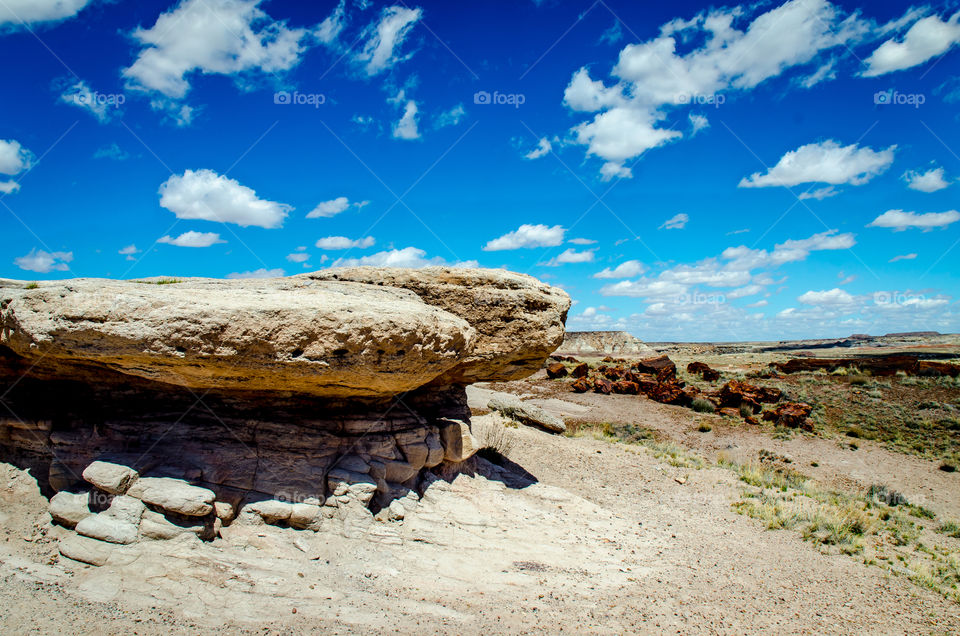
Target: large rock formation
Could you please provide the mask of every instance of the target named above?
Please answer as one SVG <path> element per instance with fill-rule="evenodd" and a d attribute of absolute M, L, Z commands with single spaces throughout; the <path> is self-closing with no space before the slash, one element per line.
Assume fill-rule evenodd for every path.
<path fill-rule="evenodd" d="M 266 522 L 316 530 L 331 528 L 362 535 L 380 510 L 402 517 L 402 505 L 415 505 L 421 474 L 444 461 L 465 461 L 475 450 L 464 386 L 475 381 L 514 379 L 534 373 L 562 340 L 569 297 L 529 277 L 496 270 L 356 268 L 324 271 L 290 278 L 240 281 L 189 279 L 173 282 L 82 279 L 34 284 L 0 279 L 0 459 L 30 468 L 52 501 L 53 518 L 79 533 L 66 549 L 95 561 L 99 552 L 87 539 L 116 543 L 190 535 L 213 537 L 221 524 Z"/>

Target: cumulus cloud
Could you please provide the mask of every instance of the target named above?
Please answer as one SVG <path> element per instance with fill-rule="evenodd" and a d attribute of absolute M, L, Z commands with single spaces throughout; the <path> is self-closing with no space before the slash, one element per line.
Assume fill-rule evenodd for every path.
<path fill-rule="evenodd" d="M 898 255 L 890 259 L 889 262 L 892 263 L 897 262 L 903 260 L 915 260 L 919 254 L 913 253 L 909 253 L 902 255 Z"/>
<path fill-rule="evenodd" d="M 902 177 L 907 183 L 908 188 L 923 192 L 930 193 L 947 188 L 951 184 L 944 178 L 944 169 L 940 167 L 928 170 L 922 173 L 912 170 L 906 172 Z"/>
<path fill-rule="evenodd" d="M 716 102 L 717 94 L 751 89 L 791 68 L 811 64 L 823 51 L 858 42 L 871 28 L 855 14 L 847 15 L 826 0 L 791 0 L 755 17 L 744 25 L 751 9 L 743 7 L 709 9 L 688 20 L 674 20 L 661 27 L 659 36 L 644 42 L 629 44 L 620 51 L 619 58 L 611 73 L 614 82 L 610 86 L 591 78 L 586 66 L 575 72 L 565 91 L 564 102 L 571 110 L 598 114 L 571 129 L 576 143 L 587 146 L 587 153 L 605 160 L 600 176 L 607 178 L 632 176 L 625 163 L 649 150 L 678 139 L 682 134 L 661 125 L 668 109 L 706 100 Z M 696 41 L 699 46 L 685 46 Z"/>
<path fill-rule="evenodd" d="M 400 6 L 391 6 L 383 9 L 377 21 L 367 26 L 364 32 L 365 43 L 362 49 L 354 55 L 353 60 L 362 66 L 367 76 L 373 77 L 409 58 L 411 54 L 401 55 L 399 51 L 410 32 L 423 15 L 420 8 L 413 9 Z"/>
<path fill-rule="evenodd" d="M 298 251 L 287 255 L 286 258 L 288 261 L 296 263 L 306 263 L 310 258 L 310 254 L 306 253 L 302 251 Z"/>
<path fill-rule="evenodd" d="M 593 249 L 579 252 L 572 248 L 568 248 L 556 257 L 551 259 L 543 265 L 550 266 L 557 266 L 565 264 L 570 264 L 592 262 L 595 256 Z"/>
<path fill-rule="evenodd" d="M 902 231 L 911 228 L 917 228 L 927 230 L 946 227 L 960 219 L 960 214 L 955 210 L 939 213 L 929 213 L 919 214 L 896 209 L 885 212 L 872 221 L 867 227 L 875 227 L 890 228 L 896 231 Z"/>
<path fill-rule="evenodd" d="M 430 266 L 447 264 L 445 260 L 439 257 L 427 258 L 424 250 L 413 247 L 408 247 L 401 249 L 393 249 L 358 258 L 340 259 L 335 260 L 330 267 L 342 267 L 365 266 L 419 268 Z M 467 261 L 454 264 L 459 267 L 478 267 L 477 261 Z"/>
<path fill-rule="evenodd" d="M 211 246 L 220 243 L 226 243 L 220 237 L 219 233 L 204 233 L 193 231 L 188 231 L 175 238 L 167 235 L 157 239 L 157 242 L 182 247 L 202 248 Z"/>
<path fill-rule="evenodd" d="M 403 114 L 399 121 L 393 126 L 392 135 L 395 139 L 413 140 L 421 137 L 418 127 L 418 104 L 413 100 L 408 100 L 405 105 Z"/>
<path fill-rule="evenodd" d="M 134 243 L 119 250 L 118 254 L 126 256 L 126 260 L 131 261 L 135 261 L 134 255 L 141 252 Z"/>
<path fill-rule="evenodd" d="M 227 275 L 227 279 L 259 279 L 284 277 L 285 271 L 280 268 L 271 269 L 261 268 L 253 271 L 239 272 L 231 273 Z"/>
<path fill-rule="evenodd" d="M 605 296 L 624 296 L 644 298 L 651 302 L 677 303 L 677 299 L 689 299 L 694 297 L 698 286 L 717 288 L 732 288 L 724 295 L 730 299 L 759 293 L 773 282 L 766 273 L 788 263 L 805 261 L 813 251 L 849 249 L 856 243 L 853 234 L 840 234 L 835 230 L 830 230 L 802 239 L 791 239 L 777 245 L 771 250 L 749 248 L 744 246 L 726 248 L 718 257 L 708 258 L 693 264 L 680 264 L 664 270 L 655 276 L 617 282 L 603 286 L 599 292 Z"/>
<path fill-rule="evenodd" d="M 862 75 L 866 77 L 873 77 L 914 67 L 946 52 L 960 41 L 960 11 L 945 21 L 938 16 L 932 15 L 916 21 L 899 42 L 894 37 L 882 43 L 865 61 L 867 67 Z"/>
<path fill-rule="evenodd" d="M 176 7 L 160 15 L 151 29 L 139 28 L 131 34 L 141 48 L 133 64 L 122 72 L 128 88 L 155 95 L 150 104 L 156 109 L 167 110 L 183 123 L 189 123 L 193 111 L 177 102 L 186 96 L 190 88 L 189 76 L 195 73 L 226 75 L 230 76 L 257 72 L 271 74 L 286 71 L 296 66 L 305 50 L 306 28 L 288 28 L 284 22 L 274 20 L 258 7 L 262 0 L 182 0 Z"/>
<path fill-rule="evenodd" d="M 832 139 L 823 142 L 807 144 L 785 154 L 774 167 L 770 168 L 765 174 L 755 173 L 741 180 L 739 187 L 746 188 L 753 187 L 794 186 L 803 183 L 817 183 L 862 185 L 883 172 L 893 163 L 896 146 L 877 151 L 867 147 L 860 148 L 856 143 L 844 147 Z"/>
<path fill-rule="evenodd" d="M 351 203 L 347 197 L 342 196 L 331 200 L 322 202 L 315 207 L 311 212 L 307 214 L 306 218 L 329 218 L 341 213 L 352 207 L 359 209 L 369 204 L 369 201 L 363 201 Z"/>
<path fill-rule="evenodd" d="M 641 275 L 646 269 L 644 265 L 638 260 L 629 260 L 622 263 L 615 268 L 607 268 L 594 274 L 593 277 L 599 279 L 615 279 L 630 278 Z"/>
<path fill-rule="evenodd" d="M 542 137 L 539 141 L 537 147 L 533 149 L 524 155 L 524 158 L 528 160 L 532 160 L 540 158 L 551 152 L 552 146 L 548 138 Z"/>
<path fill-rule="evenodd" d="M 0 175 L 6 175 L 12 177 L 26 170 L 30 169 L 35 159 L 34 155 L 17 141 L 0 139 Z M 9 194 L 17 191 L 21 186 L 11 178 L 9 181 L 0 180 L 0 193 Z"/>
<path fill-rule="evenodd" d="M 798 297 L 798 301 L 804 304 L 821 306 L 828 305 L 849 305 L 853 303 L 855 299 L 852 295 L 845 291 L 838 288 L 832 288 L 834 289 L 822 291 L 808 291 Z"/>
<path fill-rule="evenodd" d="M 28 25 L 36 23 L 61 21 L 75 16 L 92 1 L 90 0 L 4 0 L 0 5 L 0 27 L 8 25 Z"/>
<path fill-rule="evenodd" d="M 685 213 L 678 213 L 663 223 L 658 229 L 683 229 L 689 220 L 689 216 Z"/>
<path fill-rule="evenodd" d="M 254 226 L 271 229 L 281 227 L 287 214 L 294 209 L 288 205 L 258 198 L 255 191 L 209 169 L 202 169 L 197 171 L 187 170 L 181 175 L 173 175 L 159 188 L 160 205 L 173 212 L 179 219 L 195 219 L 237 224 L 243 227 Z"/>
<path fill-rule="evenodd" d="M 482 249 L 486 251 L 496 251 L 511 250 L 523 248 L 552 247 L 562 245 L 566 229 L 559 225 L 550 227 L 542 224 L 523 224 L 516 230 L 488 242 Z"/>
<path fill-rule="evenodd" d="M 73 252 L 56 252 L 50 253 L 34 248 L 27 255 L 15 258 L 13 262 L 18 267 L 24 270 L 40 273 L 48 273 L 52 271 L 67 271 L 70 269 L 68 264 L 73 261 Z"/>
<path fill-rule="evenodd" d="M 331 250 L 340 250 L 356 248 L 361 249 L 369 248 L 375 244 L 375 240 L 372 236 L 354 240 L 343 236 L 330 236 L 319 239 L 315 245 L 318 249 Z"/>

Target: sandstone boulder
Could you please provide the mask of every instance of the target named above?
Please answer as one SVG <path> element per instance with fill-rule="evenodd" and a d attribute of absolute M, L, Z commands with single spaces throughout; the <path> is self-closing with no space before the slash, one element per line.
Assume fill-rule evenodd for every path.
<path fill-rule="evenodd" d="M 148 477 L 139 479 L 128 491 L 128 495 L 146 503 L 168 511 L 188 516 L 201 517 L 212 512 L 215 494 L 207 489 L 191 485 L 184 480 L 172 478 L 155 478 Z"/>
<path fill-rule="evenodd" d="M 124 494 L 132 483 L 138 478 L 137 472 L 129 467 L 105 461 L 95 461 L 85 468 L 82 474 L 83 479 L 105 492 L 113 494 Z"/>
<path fill-rule="evenodd" d="M 665 380 L 676 376 L 676 366 L 672 360 L 666 355 L 643 359 L 633 364 L 637 373 L 647 373 L 655 376 L 659 379 L 662 375 L 664 381 Z"/>
<path fill-rule="evenodd" d="M 54 521 L 68 528 L 73 528 L 82 520 L 94 514 L 90 509 L 88 503 L 89 493 L 73 493 L 62 491 L 52 497 L 50 501 L 49 512 Z"/>
<path fill-rule="evenodd" d="M 479 449 L 478 445 L 471 432 L 470 426 L 466 422 L 453 420 L 440 428 L 440 437 L 444 450 L 444 460 L 452 462 L 461 462 L 473 456 Z"/>
<path fill-rule="evenodd" d="M 720 379 L 720 373 L 702 362 L 695 361 L 688 364 L 687 369 L 688 373 L 699 375 L 706 381 L 715 381 Z"/>
<path fill-rule="evenodd" d="M 537 372 L 545 358 L 555 351 L 564 340 L 564 324 L 571 302 L 565 291 L 544 284 L 532 277 L 501 270 L 434 267 L 415 269 L 361 267 L 357 268 L 335 268 L 302 275 L 298 277 L 317 281 L 349 281 L 407 290 L 415 293 L 425 304 L 466 320 L 477 333 L 473 348 L 451 369 L 442 374 L 435 382 L 467 384 L 478 381 L 505 381 L 523 378 Z"/>

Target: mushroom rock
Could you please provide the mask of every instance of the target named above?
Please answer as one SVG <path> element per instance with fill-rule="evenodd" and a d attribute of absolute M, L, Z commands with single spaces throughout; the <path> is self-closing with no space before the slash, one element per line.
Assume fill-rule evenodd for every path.
<path fill-rule="evenodd" d="M 48 496 L 64 490 L 80 503 L 63 519 L 92 526 L 115 522 L 108 509 L 115 497 L 130 497 L 148 508 L 141 518 L 123 518 L 124 542 L 133 536 L 127 525 L 146 524 L 139 536 L 172 536 L 205 528 L 198 536 L 211 537 L 221 524 L 276 522 L 317 530 L 339 522 L 355 533 L 366 526 L 370 506 L 382 506 L 416 489 L 423 472 L 446 460 L 468 455 L 470 416 L 464 386 L 473 382 L 516 379 L 534 374 L 562 341 L 569 296 L 530 277 L 501 270 L 435 268 L 416 270 L 369 268 L 333 269 L 294 277 L 254 280 L 189 279 L 128 281 L 80 279 L 36 283 L 0 279 L 0 390 L 10 411 L 0 415 L 0 459 L 31 470 Z M 90 501 L 106 500 L 100 509 L 82 507 L 86 491 Z"/>

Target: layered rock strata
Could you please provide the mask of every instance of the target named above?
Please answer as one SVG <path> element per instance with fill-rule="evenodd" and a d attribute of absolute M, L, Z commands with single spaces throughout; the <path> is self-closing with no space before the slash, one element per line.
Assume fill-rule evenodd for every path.
<path fill-rule="evenodd" d="M 569 299 L 565 293 L 528 277 L 497 270 L 358 268 L 326 271 L 290 278 L 238 281 L 204 279 L 129 281 L 82 279 L 34 284 L 0 279 L 0 459 L 30 468 L 51 500 L 51 516 L 78 533 L 65 549 L 93 563 L 103 551 L 88 541 L 117 543 L 191 535 L 207 540 L 229 523 L 271 523 L 314 530 L 331 529 L 362 535 L 376 514 L 402 518 L 404 505 L 415 505 L 423 472 L 445 462 L 460 463 L 476 452 L 464 388 L 470 382 L 519 378 L 536 372 L 562 339 Z"/>

